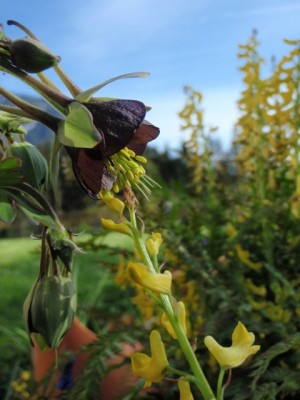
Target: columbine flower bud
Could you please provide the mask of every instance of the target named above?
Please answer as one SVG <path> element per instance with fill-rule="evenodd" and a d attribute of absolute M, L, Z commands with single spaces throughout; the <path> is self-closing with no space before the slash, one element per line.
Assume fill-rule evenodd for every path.
<path fill-rule="evenodd" d="M 29 73 L 38 73 L 43 71 L 59 63 L 61 57 L 53 55 L 49 49 L 44 45 L 40 42 L 36 40 L 31 38 L 26 37 L 21 39 L 15 40 L 11 42 L 9 49 L 11 55 L 11 59 L 13 63 L 16 67 L 21 69 Z"/>
<path fill-rule="evenodd" d="M 44 157 L 36 147 L 31 144 L 27 142 L 23 142 L 19 143 L 15 142 L 10 147 L 11 154 L 22 161 L 22 170 L 24 181 L 32 186 L 37 189 L 41 189 L 44 184 L 47 185 L 48 173 L 48 165 Z"/>
<path fill-rule="evenodd" d="M 71 278 L 58 276 L 53 276 L 49 277 L 44 277 L 37 280 L 24 303 L 23 311 L 25 320 L 29 334 L 34 333 L 40 334 L 50 348 L 57 349 L 63 337 L 70 328 L 75 315 L 76 301 L 75 289 Z"/>

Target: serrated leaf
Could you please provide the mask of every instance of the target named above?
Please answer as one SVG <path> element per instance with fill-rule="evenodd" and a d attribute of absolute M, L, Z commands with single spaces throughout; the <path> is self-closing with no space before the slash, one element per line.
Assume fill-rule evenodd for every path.
<path fill-rule="evenodd" d="M 4 190 L 0 190 L 0 220 L 1 220 L 6 223 L 9 224 L 13 221 L 16 215 L 16 211 L 9 199 L 6 191 Z"/>
<path fill-rule="evenodd" d="M 120 75 L 107 80 L 103 82 L 84 91 L 75 97 L 75 101 L 76 100 L 80 102 L 87 102 L 90 100 L 94 93 L 95 93 L 108 84 L 120 79 L 135 78 L 146 77 L 150 74 L 147 72 L 136 72 L 132 73 L 129 73 Z"/>
<path fill-rule="evenodd" d="M 79 148 L 93 148 L 103 139 L 93 123 L 93 119 L 92 115 L 87 108 L 78 102 L 72 102 L 69 107 L 69 113 L 66 117 L 66 119 L 60 122 L 57 134 L 57 137 L 60 143 L 66 146 L 74 147 Z"/>

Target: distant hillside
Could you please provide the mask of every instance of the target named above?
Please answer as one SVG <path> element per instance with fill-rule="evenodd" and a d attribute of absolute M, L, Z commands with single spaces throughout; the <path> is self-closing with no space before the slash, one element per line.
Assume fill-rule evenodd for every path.
<path fill-rule="evenodd" d="M 42 124 L 37 122 L 31 122 L 33 123 L 26 124 L 25 127 L 27 131 L 26 139 L 33 144 L 38 145 L 44 144 L 48 142 L 53 140 L 54 135 L 52 131 L 48 128 Z M 55 110 L 44 100 L 37 97 L 31 96 L 19 96 L 28 102 L 52 114 L 56 114 Z M 2 96 L 0 96 L 0 103 L 5 104 L 11 104 Z"/>

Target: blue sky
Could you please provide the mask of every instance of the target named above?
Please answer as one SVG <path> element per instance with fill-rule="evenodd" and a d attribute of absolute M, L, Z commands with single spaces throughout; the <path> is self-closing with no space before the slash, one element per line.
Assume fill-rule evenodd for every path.
<path fill-rule="evenodd" d="M 180 122 L 177 116 L 185 101 L 183 87 L 187 84 L 202 92 L 204 99 L 203 104 L 206 125 L 218 125 L 217 137 L 228 147 L 231 139 L 233 125 L 238 114 L 236 103 L 242 86 L 241 77 L 238 71 L 237 46 L 247 40 L 254 28 L 258 31 L 261 53 L 268 62 L 274 54 L 278 59 L 289 50 L 282 42 L 283 38 L 299 39 L 300 0 L 248 0 L 106 0 L 1 0 L 1 17 L 7 33 L 12 38 L 22 37 L 23 33 L 15 27 L 5 25 L 8 19 L 14 19 L 29 27 L 52 51 L 62 57 L 61 66 L 80 87 L 85 89 L 116 75 L 137 71 L 148 71 L 152 74 L 147 79 L 130 79 L 116 82 L 104 88 L 98 95 L 113 97 L 138 99 L 153 107 L 146 118 L 161 128 L 161 134 L 155 143 L 160 148 L 176 149 L 185 137 L 179 128 Z M 1 75 L 1 85 L 19 93 L 32 93 L 13 78 Z"/>

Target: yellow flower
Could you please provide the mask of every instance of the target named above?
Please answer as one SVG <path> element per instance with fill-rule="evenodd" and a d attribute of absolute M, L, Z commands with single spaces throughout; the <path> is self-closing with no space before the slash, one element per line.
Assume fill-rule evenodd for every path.
<path fill-rule="evenodd" d="M 113 196 L 110 191 L 106 191 L 102 190 L 100 193 L 100 195 L 101 199 L 108 208 L 113 211 L 121 215 L 122 215 L 123 211 L 125 207 L 125 203 L 119 199 Z"/>
<path fill-rule="evenodd" d="M 229 222 L 226 225 L 227 234 L 231 239 L 232 237 L 232 239 L 236 237 L 238 233 L 233 224 Z"/>
<path fill-rule="evenodd" d="M 238 258 L 246 265 L 250 268 L 256 271 L 259 271 L 262 267 L 263 266 L 259 263 L 256 263 L 251 260 L 250 259 L 250 255 L 249 251 L 245 250 L 244 250 L 239 244 L 235 246 L 235 248 Z"/>
<path fill-rule="evenodd" d="M 187 381 L 182 378 L 180 378 L 178 382 L 178 386 L 180 394 L 180 400 L 194 400 L 194 398 L 192 394 L 190 389 L 190 385 L 188 381 Z"/>
<path fill-rule="evenodd" d="M 184 303 L 181 300 L 177 305 L 177 314 L 179 323 L 181 326 L 185 334 L 187 332 L 186 323 L 186 312 Z M 170 322 L 165 313 L 163 313 L 161 318 L 161 322 L 163 326 L 174 339 L 177 339 L 177 336 Z"/>
<path fill-rule="evenodd" d="M 132 280 L 139 285 L 143 287 L 152 291 L 164 294 L 171 294 L 172 275 L 169 271 L 165 271 L 163 274 L 159 273 L 152 273 L 147 270 L 146 266 L 140 263 L 136 263 L 132 261 L 129 261 L 128 266 L 128 273 Z"/>
<path fill-rule="evenodd" d="M 122 233 L 129 236 L 132 236 L 132 234 L 131 230 L 127 224 L 123 223 L 116 223 L 112 220 L 110 219 L 101 218 L 101 221 L 102 225 L 106 230 L 116 232 Z"/>
<path fill-rule="evenodd" d="M 28 381 L 31 377 L 31 373 L 28 371 L 25 370 L 21 372 L 20 375 L 20 379 L 24 381 Z"/>
<path fill-rule="evenodd" d="M 160 334 L 157 330 L 153 330 L 150 334 L 150 341 L 151 357 L 143 353 L 138 352 L 131 355 L 131 361 L 133 374 L 138 377 L 144 378 L 146 381 L 144 387 L 148 387 L 151 386 L 152 382 L 158 382 L 162 380 L 165 374 L 166 369 L 168 365 L 168 362 L 163 342 L 162 342 Z"/>
<path fill-rule="evenodd" d="M 234 368 L 239 366 L 251 355 L 255 354 L 260 349 L 260 345 L 253 345 L 255 338 L 254 334 L 252 332 L 248 332 L 245 326 L 239 321 L 232 335 L 232 345 L 229 347 L 224 347 L 218 344 L 215 339 L 211 336 L 206 336 L 204 340 L 205 345 L 216 359 L 221 367 L 227 369 Z"/>
<path fill-rule="evenodd" d="M 152 257 L 156 257 L 158 253 L 160 246 L 162 242 L 162 238 L 161 234 L 157 232 L 153 232 L 149 238 L 147 239 L 146 244 L 147 248 L 149 252 Z"/>

